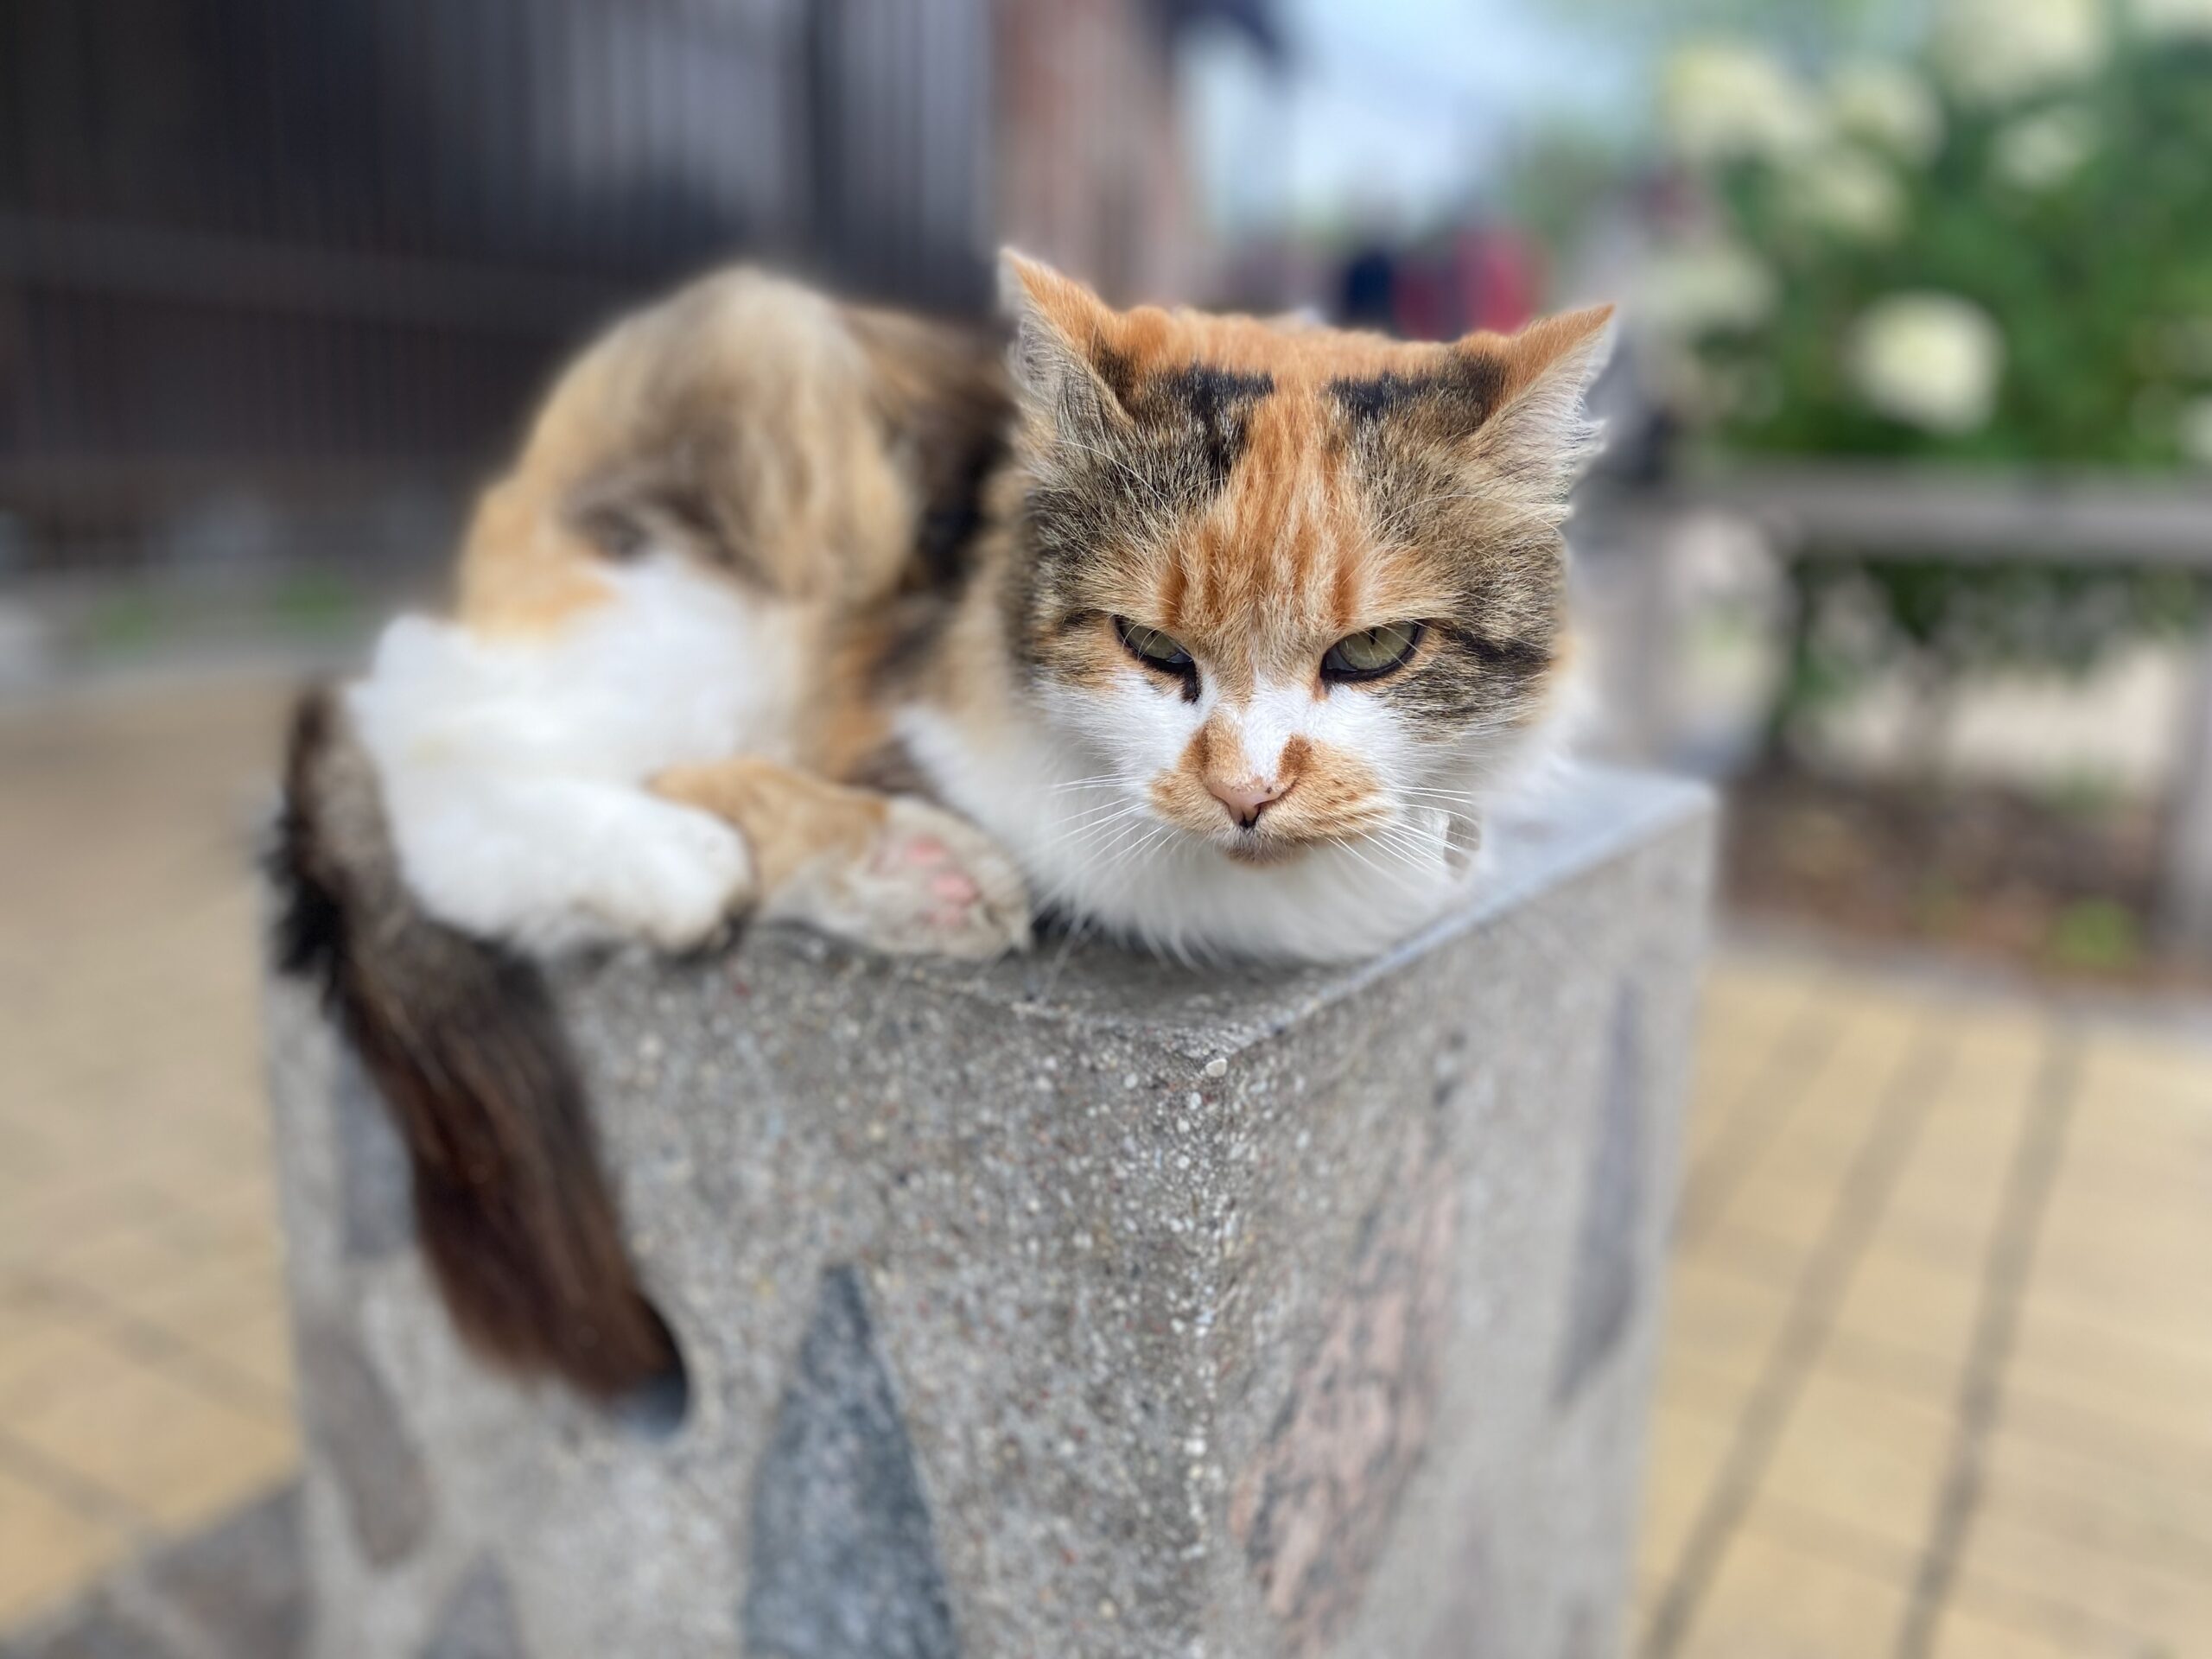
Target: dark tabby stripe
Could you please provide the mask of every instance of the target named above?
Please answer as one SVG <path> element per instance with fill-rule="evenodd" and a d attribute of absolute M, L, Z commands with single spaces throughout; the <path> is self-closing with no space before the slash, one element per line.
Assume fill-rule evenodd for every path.
<path fill-rule="evenodd" d="M 1505 383 L 1504 360 L 1489 353 L 1463 350 L 1454 353 L 1448 365 L 1427 374 L 1406 375 L 1388 372 L 1372 377 L 1332 380 L 1328 388 L 1342 409 L 1357 424 L 1370 425 L 1390 420 L 1406 419 L 1462 433 L 1472 431 L 1489 417 L 1502 399 Z"/>
<path fill-rule="evenodd" d="M 1222 488 L 1247 444 L 1247 423 L 1251 406 L 1275 389 L 1272 374 L 1243 372 L 1196 362 L 1155 377 L 1139 410 L 1144 419 L 1155 401 L 1178 432 L 1178 441 L 1191 445 L 1199 461 L 1205 497 L 1209 499 Z"/>

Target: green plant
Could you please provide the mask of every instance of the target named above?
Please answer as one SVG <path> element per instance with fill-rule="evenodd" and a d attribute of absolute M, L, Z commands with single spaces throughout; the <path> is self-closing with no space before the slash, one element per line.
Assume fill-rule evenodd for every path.
<path fill-rule="evenodd" d="M 1960 679 L 1971 672 L 1999 670 L 2081 673 L 2095 665 L 2117 640 L 2188 634 L 2205 613 L 2205 583 L 2183 573 L 2086 565 L 1963 563 L 1938 557 L 1868 559 L 1847 549 L 1794 561 L 1796 635 L 1775 716 L 1774 740 L 1784 742 L 1796 721 L 1845 700 L 1878 674 L 1901 673 L 1922 692 L 1922 734 L 1932 743 L 1939 740 L 1948 698 Z"/>
<path fill-rule="evenodd" d="M 2011 103 L 1967 102 L 1898 65 L 1894 86 L 1916 88 L 1937 114 L 1933 146 L 1916 155 L 1900 132 L 1887 142 L 1826 127 L 1801 146 L 1714 156 L 1706 174 L 1729 240 L 1770 271 L 1770 302 L 1757 315 L 1711 320 L 1689 342 L 1714 385 L 1707 429 L 1736 452 L 1900 457 L 1976 463 L 2091 462 L 2159 469 L 2203 463 L 2201 400 L 2212 396 L 2212 41 L 2162 46 L 2124 35 L 2094 71 Z M 1993 348 L 1985 363 L 1958 335 L 1986 327 Z M 1917 321 L 1920 338 L 1885 343 L 1884 334 Z M 1885 378 L 1884 346 L 1904 359 Z"/>
<path fill-rule="evenodd" d="M 1735 457 L 1842 457 L 1990 468 L 2097 466 L 2154 474 L 2212 467 L 2212 3 L 2170 0 L 2116 12 L 2097 0 L 1949 0 L 1916 54 L 1841 66 L 1818 88 L 1757 49 L 1729 44 L 1686 49 L 1669 68 L 1666 103 L 1676 157 L 1699 185 L 1706 209 L 1654 272 L 1662 329 L 1661 386 L 1700 444 Z M 2184 624 L 2200 612 L 2202 589 L 2185 577 L 2095 567 L 2091 547 L 2076 569 L 1959 564 L 1833 547 L 1792 569 L 1801 622 L 1775 734 L 1878 671 L 1902 670 L 1938 709 L 1959 675 L 1993 665 L 2085 668 L 2114 642 Z"/>
<path fill-rule="evenodd" d="M 2145 948 L 2139 919 L 2124 906 L 2108 900 L 2082 900 L 2069 905 L 2053 918 L 2044 945 L 2054 963 L 2068 968 L 2111 972 L 2128 968 L 2141 960 Z"/>

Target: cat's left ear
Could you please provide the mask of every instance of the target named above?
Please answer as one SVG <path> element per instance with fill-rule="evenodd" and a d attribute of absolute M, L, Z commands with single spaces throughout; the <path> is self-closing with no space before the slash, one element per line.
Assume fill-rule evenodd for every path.
<path fill-rule="evenodd" d="M 1597 452 L 1602 432 L 1586 408 L 1586 394 L 1611 355 L 1614 308 L 1609 303 L 1572 311 L 1532 323 L 1510 337 L 1484 333 L 1466 337 L 1453 347 L 1478 376 L 1496 387 L 1495 397 L 1473 436 L 1478 454 L 1503 474 L 1564 494 Z"/>

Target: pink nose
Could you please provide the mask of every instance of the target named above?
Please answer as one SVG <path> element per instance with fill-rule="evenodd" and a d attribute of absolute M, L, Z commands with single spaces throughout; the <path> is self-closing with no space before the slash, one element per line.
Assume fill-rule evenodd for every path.
<path fill-rule="evenodd" d="M 1209 791 L 1224 804 L 1239 824 L 1249 828 L 1256 823 L 1262 810 L 1286 792 L 1282 785 L 1250 777 L 1231 784 L 1210 776 L 1205 781 Z"/>

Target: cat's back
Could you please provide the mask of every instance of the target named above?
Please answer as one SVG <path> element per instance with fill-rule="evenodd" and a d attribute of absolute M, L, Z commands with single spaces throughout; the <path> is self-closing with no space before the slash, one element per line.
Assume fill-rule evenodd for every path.
<path fill-rule="evenodd" d="M 484 493 L 463 550 L 462 621 L 496 632 L 538 627 L 592 606 L 607 589 L 606 568 L 670 554 L 744 590 L 810 608 L 847 613 L 952 575 L 959 553 L 947 531 L 964 529 L 1002 437 L 1008 406 L 997 338 L 982 328 L 851 306 L 773 272 L 742 266 L 710 275 L 615 324 L 572 362 L 542 404 L 515 467 Z"/>

